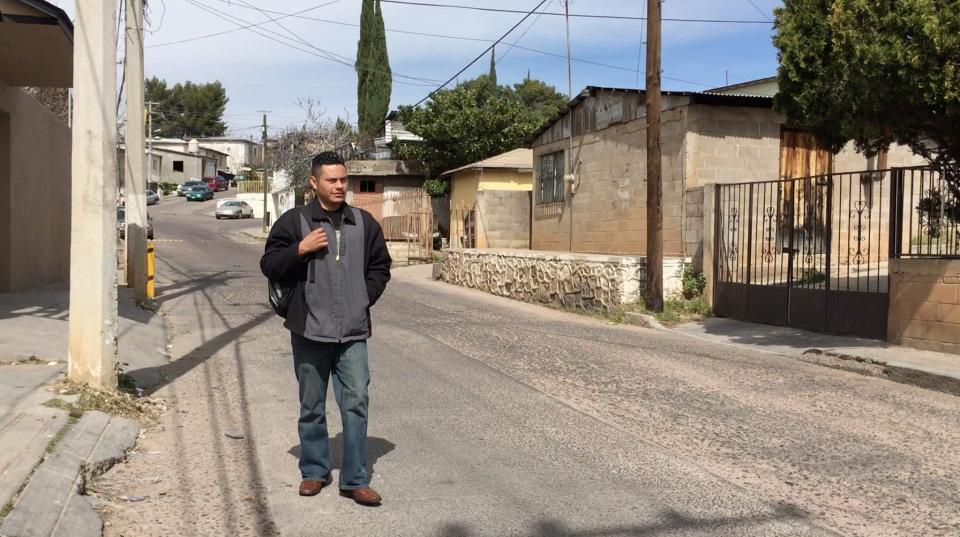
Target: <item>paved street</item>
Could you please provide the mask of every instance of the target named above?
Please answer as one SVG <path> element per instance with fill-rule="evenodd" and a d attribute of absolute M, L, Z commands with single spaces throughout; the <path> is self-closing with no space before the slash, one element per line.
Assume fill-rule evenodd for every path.
<path fill-rule="evenodd" d="M 214 202 L 192 203 L 169 197 L 150 210 L 156 221 L 159 296 L 173 333 L 172 363 L 131 374 L 162 381 L 151 391 L 170 405 L 162 425 L 146 432 L 129 462 L 113 469 L 93 487 L 106 502 L 106 535 L 131 537 L 253 535 L 527 536 L 554 537 L 688 535 L 707 536 L 950 536 L 960 532 L 960 397 L 665 332 L 609 325 L 603 321 L 514 302 L 430 281 L 428 267 L 399 268 L 374 314 L 369 455 L 376 489 L 385 496 L 382 508 L 363 508 L 337 496 L 335 486 L 310 499 L 297 496 L 297 394 L 287 333 L 265 303 L 265 283 L 257 267 L 262 244 L 236 233 L 251 223 L 214 220 Z M 335 463 L 339 458 L 339 416 L 331 396 L 328 406 Z M 137 503 L 120 500 L 119 495 L 146 497 Z"/>

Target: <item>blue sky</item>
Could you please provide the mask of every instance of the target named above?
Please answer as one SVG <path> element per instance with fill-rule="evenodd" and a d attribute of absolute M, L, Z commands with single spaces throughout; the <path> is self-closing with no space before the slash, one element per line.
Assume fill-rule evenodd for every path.
<path fill-rule="evenodd" d="M 313 97 L 331 120 L 339 116 L 356 120 L 356 77 L 352 68 L 318 56 L 317 48 L 341 55 L 348 64 L 355 57 L 358 35 L 360 0 L 150 0 L 150 22 L 146 39 L 145 63 L 147 76 L 158 76 L 171 82 L 219 80 L 226 85 L 230 101 L 225 116 L 232 135 L 258 135 L 259 110 L 269 110 L 270 124 L 281 127 L 302 122 L 304 115 L 297 101 Z M 394 83 L 392 105 L 414 104 L 438 85 L 453 75 L 524 16 L 516 13 L 496 13 L 384 3 L 383 8 Z M 774 75 L 776 68 L 776 52 L 771 42 L 772 24 L 718 24 L 663 22 L 663 88 L 673 90 L 696 90 L 731 83 Z M 605 67 L 583 62 L 573 63 L 574 94 L 586 86 L 638 87 L 637 67 L 646 22 L 575 18 L 570 21 L 573 57 L 620 68 Z M 777 0 L 666 0 L 663 5 L 663 17 L 762 21 L 771 18 Z M 499 82 L 519 82 L 528 72 L 567 93 L 567 60 L 503 44 L 497 46 Z M 563 56 L 566 52 L 564 18 L 543 15 L 531 17 L 504 41 L 522 46 Z M 570 13 L 644 16 L 646 0 L 570 0 Z M 540 0 L 419 0 L 429 2 L 521 10 L 532 10 Z M 282 15 L 262 13 L 255 8 L 287 14 L 317 8 L 256 27 L 262 36 L 237 26 L 263 22 Z M 487 71 L 490 59 L 484 58 L 461 77 L 465 79 Z M 429 33 L 484 40 L 488 42 L 411 35 L 389 30 Z M 562 0 L 549 0 L 540 11 L 562 12 Z M 72 16 L 74 0 L 52 0 Z M 640 57 L 639 86 L 644 85 L 643 61 Z M 194 38 L 230 30 L 222 35 L 199 39 Z M 297 50 L 274 40 L 284 41 L 305 50 Z M 341 24 L 311 20 L 302 17 L 323 19 Z M 404 75 L 422 80 L 405 79 L 396 75 Z"/>

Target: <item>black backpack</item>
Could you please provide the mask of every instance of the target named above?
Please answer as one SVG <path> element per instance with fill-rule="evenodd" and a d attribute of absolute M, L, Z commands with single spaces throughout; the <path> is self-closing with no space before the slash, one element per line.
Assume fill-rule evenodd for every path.
<path fill-rule="evenodd" d="M 268 280 L 268 301 L 275 313 L 281 317 L 286 318 L 292 299 L 299 283 L 295 282 L 291 284 L 275 280 Z M 303 208 L 299 211 L 302 219 L 305 218 Z"/>

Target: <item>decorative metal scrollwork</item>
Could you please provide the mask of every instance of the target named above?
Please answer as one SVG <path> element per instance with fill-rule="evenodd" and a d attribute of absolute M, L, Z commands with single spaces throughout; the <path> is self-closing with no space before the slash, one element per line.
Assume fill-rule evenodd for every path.
<path fill-rule="evenodd" d="M 775 238 L 776 224 L 776 207 L 769 206 L 764 208 L 763 217 L 764 239 L 764 244 L 762 248 L 762 255 L 764 262 L 769 263 L 773 261 L 776 250 Z"/>
<path fill-rule="evenodd" d="M 855 243 L 855 247 L 851 247 L 849 252 L 853 263 L 858 266 L 866 262 L 869 257 L 870 253 L 869 247 L 864 248 L 864 241 L 869 240 L 863 236 L 865 228 L 869 232 L 870 212 L 865 201 L 860 200 L 853 203 L 853 208 L 850 212 L 851 229 Z M 863 215 L 866 210 L 866 216 Z"/>

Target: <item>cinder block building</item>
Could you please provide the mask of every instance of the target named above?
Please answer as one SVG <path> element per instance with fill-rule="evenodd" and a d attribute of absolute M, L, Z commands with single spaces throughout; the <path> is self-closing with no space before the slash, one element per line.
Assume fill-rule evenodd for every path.
<path fill-rule="evenodd" d="M 887 152 L 869 159 L 849 146 L 835 156 L 818 147 L 810 134 L 787 127 L 783 116 L 773 110 L 773 95 L 778 91 L 774 77 L 702 92 L 663 92 L 661 126 L 663 245 L 665 259 L 691 258 L 699 271 L 703 231 L 703 185 L 763 181 L 828 173 L 923 164 L 921 159 L 904 146 L 892 146 Z M 532 136 L 529 143 L 534 155 L 534 181 L 531 246 L 534 250 L 643 256 L 646 251 L 646 138 L 645 91 L 588 86 L 572 101 L 564 112 Z"/>

